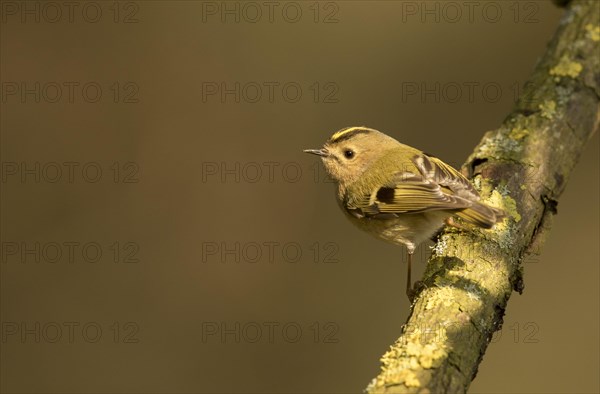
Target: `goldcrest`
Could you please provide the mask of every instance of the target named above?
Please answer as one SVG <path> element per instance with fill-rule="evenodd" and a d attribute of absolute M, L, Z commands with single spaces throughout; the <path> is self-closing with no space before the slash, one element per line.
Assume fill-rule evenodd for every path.
<path fill-rule="evenodd" d="M 407 294 L 412 301 L 411 270 L 412 255 L 419 244 L 433 235 L 453 216 L 457 216 L 466 222 L 484 228 L 490 228 L 505 216 L 503 211 L 480 202 L 480 196 L 469 181 L 458 171 L 442 161 L 419 150 L 399 142 L 395 139 L 374 129 L 363 127 L 348 127 L 334 133 L 320 149 L 308 149 L 303 151 L 320 156 L 327 172 L 337 184 L 337 200 L 343 212 L 358 227 L 385 241 L 406 246 L 408 254 Z"/>

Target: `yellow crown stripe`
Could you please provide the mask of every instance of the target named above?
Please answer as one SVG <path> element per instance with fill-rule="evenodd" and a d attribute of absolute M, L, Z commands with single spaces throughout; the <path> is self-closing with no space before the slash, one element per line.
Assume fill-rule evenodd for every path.
<path fill-rule="evenodd" d="M 362 127 L 347 127 L 349 128 L 342 129 L 333 134 L 330 139 L 332 142 L 340 138 L 345 135 L 354 131 L 361 128 Z"/>
<path fill-rule="evenodd" d="M 364 126 L 357 126 L 355 127 L 350 127 L 342 129 L 338 131 L 331 136 L 328 141 L 330 143 L 335 143 L 335 142 L 349 138 L 351 138 L 353 134 L 360 133 L 365 133 L 377 131 L 376 130 L 368 128 Z"/>

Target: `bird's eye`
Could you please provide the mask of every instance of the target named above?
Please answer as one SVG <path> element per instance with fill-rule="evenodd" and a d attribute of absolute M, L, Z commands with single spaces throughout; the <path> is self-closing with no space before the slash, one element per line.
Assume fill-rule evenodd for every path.
<path fill-rule="evenodd" d="M 346 149 L 344 152 L 344 157 L 348 159 L 352 159 L 354 157 L 355 153 L 354 151 L 350 149 Z"/>

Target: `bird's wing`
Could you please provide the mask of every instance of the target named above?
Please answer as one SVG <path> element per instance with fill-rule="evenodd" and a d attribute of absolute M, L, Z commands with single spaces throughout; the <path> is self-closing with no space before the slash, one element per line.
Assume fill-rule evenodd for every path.
<path fill-rule="evenodd" d="M 454 168 L 435 157 L 428 156 L 424 154 L 420 154 L 413 158 L 413 162 L 422 176 L 431 181 L 451 190 L 454 194 L 473 201 L 477 201 L 481 198 L 473 186 L 470 181 Z"/>
<path fill-rule="evenodd" d="M 357 217 L 388 218 L 404 213 L 416 213 L 435 210 L 458 210 L 468 208 L 479 199 L 479 195 L 467 179 L 456 170 L 438 159 L 419 154 L 414 157 L 413 161 L 419 173 L 407 172 L 399 172 L 387 183 L 375 189 L 371 194 L 358 196 L 355 200 L 346 202 L 346 207 L 350 213 Z"/>

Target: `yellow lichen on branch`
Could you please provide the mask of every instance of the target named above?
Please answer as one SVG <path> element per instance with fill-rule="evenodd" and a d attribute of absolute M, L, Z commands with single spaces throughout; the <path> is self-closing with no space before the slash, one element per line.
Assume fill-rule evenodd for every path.
<path fill-rule="evenodd" d="M 439 237 L 434 247 L 408 320 L 404 326 L 400 337 L 382 358 L 382 372 L 367 386 L 367 391 L 374 393 L 437 392 L 465 392 L 473 378 L 493 333 L 501 327 L 505 308 L 513 291 L 523 292 L 522 261 L 529 253 L 538 251 L 549 229 L 558 199 L 586 143 L 600 125 L 600 26 L 600 8 L 595 0 L 577 0 L 570 3 L 565 16 L 515 109 L 498 129 L 486 133 L 463 168 L 486 203 L 504 210 L 507 216 L 491 230 L 476 229 L 466 230 L 447 228 Z"/>

